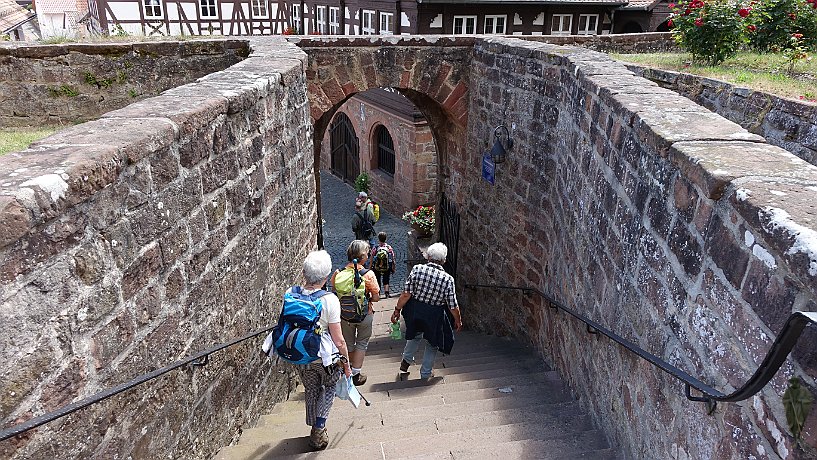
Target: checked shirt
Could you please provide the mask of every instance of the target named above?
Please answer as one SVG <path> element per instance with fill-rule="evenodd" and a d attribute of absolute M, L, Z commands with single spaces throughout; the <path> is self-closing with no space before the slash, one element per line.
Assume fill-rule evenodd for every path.
<path fill-rule="evenodd" d="M 415 265 L 412 270 L 406 281 L 405 290 L 418 300 L 433 305 L 444 305 L 451 309 L 458 308 L 453 277 L 444 271 L 443 267 L 437 264 L 429 262 L 423 265 Z"/>

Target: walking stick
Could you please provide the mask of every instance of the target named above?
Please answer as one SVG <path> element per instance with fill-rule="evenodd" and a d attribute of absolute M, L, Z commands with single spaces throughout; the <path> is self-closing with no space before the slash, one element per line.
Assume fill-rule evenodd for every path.
<path fill-rule="evenodd" d="M 361 398 L 365 403 L 366 406 L 370 406 L 371 404 L 359 390 L 358 391 L 358 392 Z"/>

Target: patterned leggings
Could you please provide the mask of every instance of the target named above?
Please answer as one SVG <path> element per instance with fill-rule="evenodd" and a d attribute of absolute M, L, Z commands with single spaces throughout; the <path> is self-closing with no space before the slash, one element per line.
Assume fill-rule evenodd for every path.
<path fill-rule="evenodd" d="M 312 363 L 297 367 L 301 380 L 304 383 L 306 411 L 306 424 L 310 426 L 314 425 L 316 421 L 316 417 L 328 418 L 335 397 L 336 385 L 342 373 L 342 367 L 338 366 L 331 375 L 326 372 L 320 360 Z"/>

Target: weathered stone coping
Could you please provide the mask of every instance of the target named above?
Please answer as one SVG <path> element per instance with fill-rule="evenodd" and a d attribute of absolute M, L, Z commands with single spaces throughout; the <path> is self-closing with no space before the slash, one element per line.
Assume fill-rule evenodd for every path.
<path fill-rule="evenodd" d="M 526 56 L 562 67 L 576 76 L 584 90 L 597 96 L 602 102 L 616 111 L 636 132 L 639 142 L 652 148 L 657 154 L 673 163 L 690 182 L 697 186 L 710 198 L 730 205 L 776 249 L 806 285 L 817 286 L 817 168 L 784 149 L 766 143 L 765 139 L 676 93 L 635 75 L 623 64 L 602 53 L 578 47 L 566 47 L 511 38 L 487 38 L 477 43 L 476 47 L 486 47 L 497 54 L 506 53 Z M 622 152 L 627 155 L 626 143 Z M 576 110 L 589 110 L 578 106 Z"/>
<path fill-rule="evenodd" d="M 139 54 L 148 54 L 160 56 L 180 55 L 184 56 L 208 54 L 222 54 L 228 50 L 249 50 L 249 40 L 233 39 L 199 39 L 186 41 L 150 41 L 126 43 L 113 42 L 97 43 L 72 43 L 48 45 L 34 45 L 18 42 L 9 42 L 0 44 L 0 56 L 8 55 L 21 58 L 41 58 L 61 56 L 74 52 L 90 55 L 122 55 L 132 52 Z"/>
<path fill-rule="evenodd" d="M 640 52 L 679 51 L 678 47 L 670 32 L 654 32 L 650 33 L 597 35 L 576 35 L 564 36 L 542 35 L 533 35 L 513 36 L 515 38 L 557 45 L 576 45 L 599 51 L 610 52 Z"/>
<path fill-rule="evenodd" d="M 628 63 L 624 64 L 637 75 L 648 79 L 689 98 L 726 118 L 739 124 L 751 132 L 764 136 L 769 143 L 783 148 L 812 164 L 817 164 L 817 104 L 806 101 L 800 101 L 738 86 L 719 80 L 680 72 L 658 69 Z"/>
<path fill-rule="evenodd" d="M 179 87 L 104 115 L 101 119 L 73 126 L 32 144 L 27 150 L 0 156 L 0 249 L 15 242 L 32 228 L 58 216 L 67 209 L 84 201 L 115 182 L 126 165 L 136 163 L 152 152 L 165 148 L 221 115 L 235 113 L 254 104 L 258 99 L 268 96 L 270 85 L 285 84 L 304 72 L 306 55 L 296 47 L 277 37 L 248 40 L 217 40 L 178 42 L 178 47 L 189 48 L 190 52 L 202 49 L 221 50 L 250 45 L 252 51 L 249 58 L 223 71 L 211 74 L 193 83 Z M 3 47 L 6 52 L 41 56 L 88 49 L 102 54 L 117 50 L 140 49 L 144 50 L 167 49 L 168 43 L 85 44 Z"/>

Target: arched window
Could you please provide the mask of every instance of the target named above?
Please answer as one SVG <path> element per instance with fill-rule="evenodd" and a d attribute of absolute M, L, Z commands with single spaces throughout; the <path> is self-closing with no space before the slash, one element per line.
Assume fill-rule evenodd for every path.
<path fill-rule="evenodd" d="M 393 176 L 395 172 L 395 157 L 393 140 L 387 129 L 383 126 L 378 126 L 375 137 L 377 140 L 377 160 L 378 168 L 388 174 Z"/>

